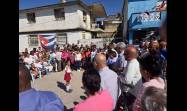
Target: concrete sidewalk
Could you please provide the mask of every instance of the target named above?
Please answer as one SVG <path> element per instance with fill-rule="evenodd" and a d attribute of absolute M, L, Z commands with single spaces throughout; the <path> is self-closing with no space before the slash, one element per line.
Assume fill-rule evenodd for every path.
<path fill-rule="evenodd" d="M 74 107 L 74 103 L 76 103 L 82 101 L 85 97 L 84 90 L 81 88 L 82 84 L 82 75 L 83 71 L 77 72 L 79 71 L 73 71 L 71 77 L 71 86 L 72 92 L 70 93 L 66 93 L 68 92 L 64 91 L 65 88 L 64 83 L 65 85 L 64 76 L 64 71 L 60 71 L 62 72 L 56 72 L 50 73 L 50 74 L 45 76 L 41 79 L 38 79 L 33 82 L 35 83 L 32 83 L 32 87 L 36 89 L 37 90 L 47 91 L 51 91 L 57 94 L 61 99 L 63 103 L 67 108 L 68 109 L 70 109 Z"/>

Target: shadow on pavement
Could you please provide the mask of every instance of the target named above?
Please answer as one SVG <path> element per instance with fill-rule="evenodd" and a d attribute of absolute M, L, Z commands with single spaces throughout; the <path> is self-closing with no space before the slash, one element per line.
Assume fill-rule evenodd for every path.
<path fill-rule="evenodd" d="M 69 108 L 71 109 L 66 109 L 63 111 L 73 111 L 73 108 Z"/>
<path fill-rule="evenodd" d="M 80 96 L 81 99 L 84 100 L 86 99 L 86 96 Z"/>
<path fill-rule="evenodd" d="M 72 103 L 75 105 L 79 104 L 79 102 L 75 101 Z"/>
<path fill-rule="evenodd" d="M 65 87 L 64 83 L 57 81 L 57 86 L 65 91 L 66 91 L 66 85 Z"/>
<path fill-rule="evenodd" d="M 66 105 L 65 107 L 64 105 L 64 111 L 73 111 L 73 108 L 67 109 Z"/>
<path fill-rule="evenodd" d="M 82 87 L 81 85 L 81 89 L 84 89 L 83 85 Z"/>

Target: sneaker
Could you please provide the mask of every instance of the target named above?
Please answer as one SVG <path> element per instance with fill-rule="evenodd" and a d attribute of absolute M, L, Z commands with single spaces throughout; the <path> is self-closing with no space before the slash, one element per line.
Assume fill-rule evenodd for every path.
<path fill-rule="evenodd" d="M 74 90 L 70 89 L 68 89 L 70 90 L 66 92 L 69 93 L 70 93 Z"/>
<path fill-rule="evenodd" d="M 67 85 L 66 87 L 66 91 L 69 92 L 70 90 L 70 85 Z"/>
<path fill-rule="evenodd" d="M 69 88 L 70 90 L 69 86 L 66 86 L 66 91 L 69 92 Z"/>

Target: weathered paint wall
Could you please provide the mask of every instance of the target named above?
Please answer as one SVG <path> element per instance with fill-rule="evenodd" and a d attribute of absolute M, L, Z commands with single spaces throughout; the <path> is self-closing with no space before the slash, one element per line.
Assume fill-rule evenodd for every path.
<path fill-rule="evenodd" d="M 64 7 L 65 13 L 65 20 L 57 21 L 55 19 L 54 13 L 54 9 L 50 8 L 51 9 L 42 9 L 35 12 L 36 19 L 36 23 L 30 24 L 29 24 L 27 20 L 26 13 L 20 13 L 19 16 L 19 32 L 35 31 L 48 30 L 56 30 L 61 29 L 59 30 L 67 29 L 71 29 L 78 28 L 82 27 L 86 29 L 90 29 L 90 15 L 88 11 L 77 5 L 72 5 L 74 6 L 66 6 Z M 82 11 L 85 10 L 87 13 L 87 22 L 85 23 L 83 21 L 83 15 Z M 86 24 L 87 27 L 84 27 L 85 24 Z"/>
<path fill-rule="evenodd" d="M 91 33 L 90 32 L 76 31 L 74 32 L 63 32 L 61 33 L 66 33 L 67 35 L 67 43 L 72 44 L 72 43 L 77 44 L 78 42 L 78 40 L 83 40 L 83 33 L 85 34 L 85 37 L 84 41 L 85 40 L 93 38 L 91 37 Z M 23 50 L 26 48 L 28 48 L 29 51 L 33 49 L 34 48 L 38 48 L 40 45 L 41 47 L 40 42 L 39 42 L 38 46 L 34 46 L 34 47 L 29 46 L 29 35 L 25 34 L 26 35 L 19 35 L 19 52 L 25 51 Z M 39 33 L 42 34 L 47 34 L 45 33 Z M 83 43 L 84 45 L 88 43 Z M 60 33 L 61 32 L 57 33 L 60 34 Z M 36 35 L 38 35 L 37 33 Z"/>
<path fill-rule="evenodd" d="M 125 8 L 124 7 L 123 14 L 125 16 L 127 16 L 128 22 L 127 24 L 124 19 L 123 23 L 124 27 L 123 36 L 125 36 L 125 29 L 126 31 L 125 27 L 128 26 L 128 33 L 129 43 L 132 44 L 133 42 L 133 35 L 134 31 L 138 30 L 136 29 L 142 29 L 140 30 L 144 29 L 142 30 L 149 28 L 159 28 L 162 22 L 165 20 L 167 13 L 166 11 L 161 11 L 160 18 L 160 20 L 156 21 L 139 22 L 138 19 L 139 15 L 145 12 L 147 12 L 145 11 L 152 13 L 150 12 L 155 11 L 155 7 L 158 1 L 159 0 L 128 0 L 128 4 L 125 5 L 129 7 L 125 10 Z M 126 12 L 127 10 L 127 14 Z"/>

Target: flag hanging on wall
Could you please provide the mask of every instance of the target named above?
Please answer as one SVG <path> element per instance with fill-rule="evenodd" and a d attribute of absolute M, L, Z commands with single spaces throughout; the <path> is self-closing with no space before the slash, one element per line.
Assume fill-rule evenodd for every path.
<path fill-rule="evenodd" d="M 39 41 L 40 39 L 41 46 L 45 49 L 54 49 L 56 45 L 56 38 L 55 34 L 40 34 L 42 35 L 38 35 Z"/>

